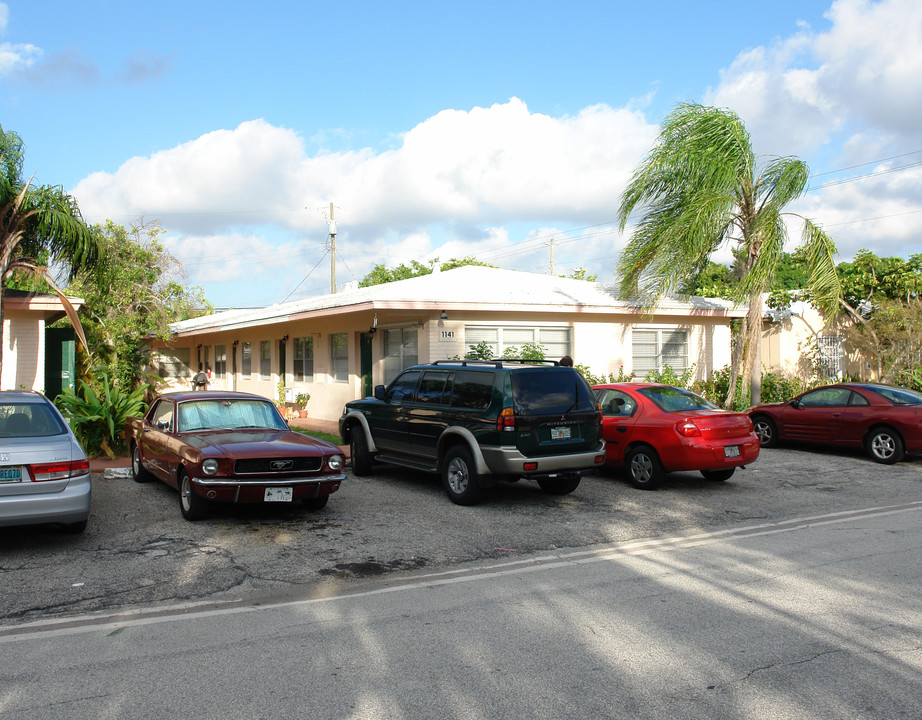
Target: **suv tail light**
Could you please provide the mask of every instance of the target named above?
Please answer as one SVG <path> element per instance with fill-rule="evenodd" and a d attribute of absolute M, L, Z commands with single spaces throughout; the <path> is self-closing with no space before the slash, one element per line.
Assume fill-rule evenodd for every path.
<path fill-rule="evenodd" d="M 515 422 L 514 409 L 511 407 L 505 407 L 500 413 L 497 419 L 497 431 L 515 431 Z"/>
<path fill-rule="evenodd" d="M 691 420 L 677 422 L 676 428 L 680 435 L 687 437 L 697 437 L 701 436 L 701 432 L 697 425 Z"/>
<path fill-rule="evenodd" d="M 28 465 L 33 482 L 40 482 L 67 479 L 85 474 L 89 471 L 89 463 L 87 459 L 81 460 Z"/>

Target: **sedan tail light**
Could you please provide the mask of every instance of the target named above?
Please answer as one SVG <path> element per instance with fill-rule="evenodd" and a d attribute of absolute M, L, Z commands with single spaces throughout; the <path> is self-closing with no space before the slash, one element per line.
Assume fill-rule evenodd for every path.
<path fill-rule="evenodd" d="M 51 481 L 65 479 L 85 474 L 89 471 L 89 462 L 85 459 L 80 460 L 38 464 L 28 466 L 33 482 Z"/>
<path fill-rule="evenodd" d="M 684 420 L 676 424 L 676 428 L 679 434 L 685 437 L 697 437 L 701 436 L 701 432 L 697 425 L 692 420 Z"/>

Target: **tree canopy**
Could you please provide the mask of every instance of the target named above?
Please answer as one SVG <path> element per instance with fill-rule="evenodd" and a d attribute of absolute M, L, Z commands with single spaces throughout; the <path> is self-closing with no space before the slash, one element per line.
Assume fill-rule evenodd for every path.
<path fill-rule="evenodd" d="M 81 311 L 87 336 L 98 357 L 95 373 L 104 373 L 124 389 L 131 389 L 137 382 L 139 370 L 147 359 L 147 337 L 166 339 L 170 336 L 168 325 L 173 322 L 210 313 L 213 309 L 205 299 L 201 287 L 186 285 L 179 262 L 166 251 L 160 239 L 164 232 L 158 223 L 139 220 L 128 229 L 109 220 L 103 225 L 93 225 L 92 230 L 104 252 L 104 260 L 89 269 L 82 271 L 68 287 L 68 291 L 84 298 L 85 303 Z"/>
<path fill-rule="evenodd" d="M 440 271 L 447 271 L 458 267 L 470 265 L 493 267 L 497 267 L 479 260 L 472 256 L 462 258 L 453 258 L 441 263 L 438 258 L 431 260 L 425 265 L 415 260 L 410 261 L 410 265 L 402 264 L 389 268 L 382 263 L 375 266 L 359 283 L 359 287 L 367 287 L 416 277 L 432 273 L 437 265 Z"/>
<path fill-rule="evenodd" d="M 663 122 L 657 143 L 636 169 L 620 201 L 619 218 L 622 232 L 636 210 L 642 213 L 618 262 L 622 296 L 640 298 L 647 307 L 708 269 L 712 253 L 727 245 L 736 253 L 738 283 L 729 295 L 738 302 L 748 302 L 749 308 L 732 357 L 731 384 L 725 404 L 729 406 L 735 396 L 737 376 L 747 383 L 754 377 L 752 385 L 753 402 L 758 402 L 758 373 L 753 373 L 761 330 L 762 295 L 773 283 L 787 237 L 785 208 L 805 192 L 810 171 L 803 161 L 789 157 L 770 158 L 760 164 L 744 124 L 734 112 L 691 103 L 679 105 Z M 801 216 L 810 290 L 820 308 L 834 312 L 841 292 L 834 262 L 835 247 L 831 238 L 816 224 Z"/>
<path fill-rule="evenodd" d="M 93 266 L 97 262 L 100 252 L 96 237 L 85 223 L 75 200 L 59 186 L 33 185 L 31 179 L 23 179 L 24 145 L 18 133 L 4 131 L 0 125 L 0 328 L 3 320 L 2 291 L 5 282 L 14 274 L 27 274 L 39 276 L 58 294 L 79 336 L 83 339 L 83 332 L 74 310 L 58 286 L 58 278 L 72 278 L 80 269 Z M 0 366 L 2 366 L 2 346 L 0 346 Z"/>

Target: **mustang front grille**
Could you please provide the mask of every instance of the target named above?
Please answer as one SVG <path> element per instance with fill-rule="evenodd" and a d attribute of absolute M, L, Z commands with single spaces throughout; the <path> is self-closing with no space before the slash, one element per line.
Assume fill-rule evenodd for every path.
<path fill-rule="evenodd" d="M 322 457 L 295 457 L 293 458 L 262 458 L 242 459 L 235 462 L 234 471 L 236 475 L 257 474 L 263 475 L 270 474 L 282 474 L 296 472 L 315 472 L 321 469 L 323 461 Z"/>

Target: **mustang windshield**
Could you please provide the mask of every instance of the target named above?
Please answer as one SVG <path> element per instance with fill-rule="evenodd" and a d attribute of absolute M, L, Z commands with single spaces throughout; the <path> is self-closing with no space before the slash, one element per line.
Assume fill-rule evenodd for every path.
<path fill-rule="evenodd" d="M 250 400 L 209 399 L 184 402 L 178 406 L 178 431 L 187 432 L 208 429 L 230 429 L 253 428 L 286 429 L 286 425 L 277 412 L 274 405 L 268 401 Z"/>

